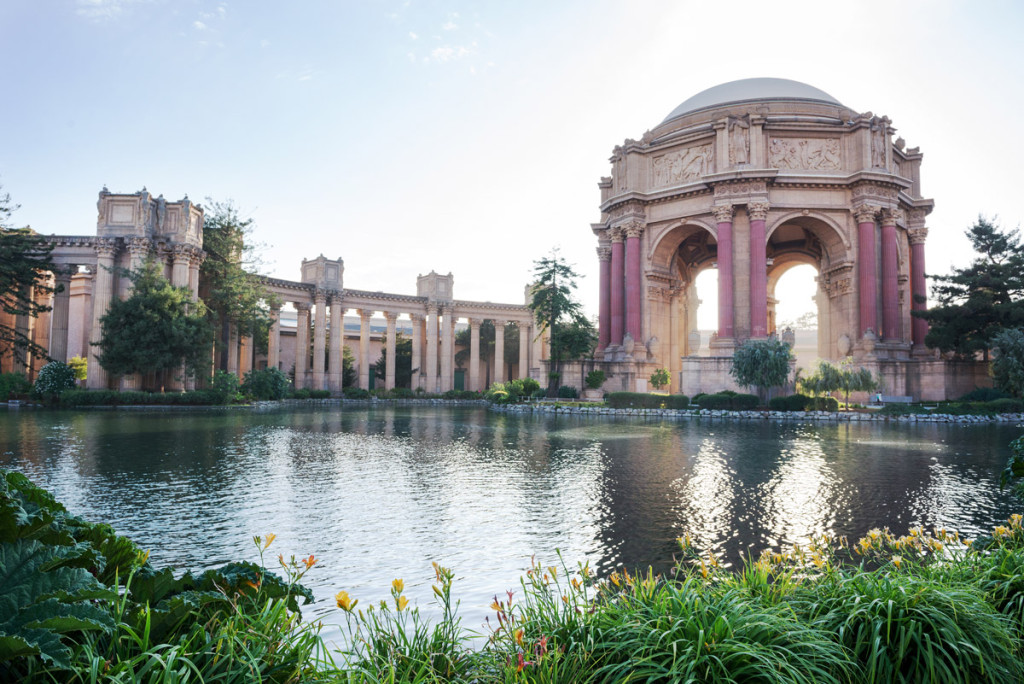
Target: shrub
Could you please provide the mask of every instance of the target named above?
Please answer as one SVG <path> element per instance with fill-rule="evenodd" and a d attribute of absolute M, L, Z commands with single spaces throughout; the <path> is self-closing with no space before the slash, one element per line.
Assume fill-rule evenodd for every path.
<path fill-rule="evenodd" d="M 624 392 L 613 392 L 605 395 L 605 400 L 610 408 L 664 408 L 680 410 L 688 408 L 690 401 L 686 395 L 660 395 L 644 393 Z"/>
<path fill-rule="evenodd" d="M 523 396 L 533 396 L 537 391 L 542 389 L 539 382 L 533 378 L 525 377 L 514 381 L 514 382 L 521 383 Z"/>
<path fill-rule="evenodd" d="M 800 394 L 794 394 L 794 395 L 775 397 L 768 402 L 768 408 L 773 411 L 795 412 L 804 411 L 811 405 L 812 399 L 806 395 Z"/>
<path fill-rule="evenodd" d="M 371 396 L 368 390 L 355 386 L 345 386 L 342 391 L 344 397 L 348 399 L 367 399 Z"/>
<path fill-rule="evenodd" d="M 239 390 L 239 382 L 238 378 L 235 374 L 225 371 L 219 370 L 214 373 L 211 385 L 211 388 L 218 393 L 221 398 L 220 403 L 232 403 Z"/>
<path fill-rule="evenodd" d="M 658 390 L 668 385 L 671 379 L 668 369 L 664 368 L 659 368 L 652 373 L 649 379 L 650 383 Z"/>
<path fill-rule="evenodd" d="M 171 393 L 154 393 L 127 391 L 121 392 L 114 390 L 92 390 L 75 389 L 63 391 L 59 397 L 59 406 L 63 408 L 72 408 L 90 406 L 149 405 L 218 405 L 224 403 L 222 394 L 215 390 L 210 389 Z"/>
<path fill-rule="evenodd" d="M 311 396 L 311 390 L 304 388 L 298 389 L 291 392 L 290 397 L 294 399 L 309 399 Z"/>
<path fill-rule="evenodd" d="M 1001 398 L 990 401 L 984 403 L 985 408 L 995 413 L 1020 413 L 1024 412 L 1024 399 L 1005 398 Z"/>
<path fill-rule="evenodd" d="M 838 400 L 833 397 L 827 396 L 822 397 L 813 397 L 811 401 L 810 408 L 811 410 L 820 411 L 838 411 L 839 407 Z"/>
<path fill-rule="evenodd" d="M 588 389 L 600 389 L 606 379 L 606 376 L 603 370 L 592 370 L 587 375 L 585 379 L 585 384 Z"/>
<path fill-rule="evenodd" d="M 32 385 L 24 374 L 12 372 L 0 374 L 0 401 L 6 401 L 17 396 L 27 395 L 32 389 Z"/>
<path fill-rule="evenodd" d="M 999 399 L 1010 398 L 1009 394 L 998 389 L 992 388 L 977 388 L 960 397 L 957 401 L 964 402 L 987 402 Z"/>
<path fill-rule="evenodd" d="M 246 374 L 245 379 L 241 386 L 242 392 L 259 400 L 279 400 L 287 397 L 291 384 L 289 378 L 277 368 L 271 367 L 261 370 L 253 370 Z"/>
<path fill-rule="evenodd" d="M 77 381 L 84 382 L 87 378 L 87 371 L 88 363 L 86 358 L 79 356 L 75 356 L 68 361 L 68 365 L 72 368 L 75 374 L 75 378 Z"/>
<path fill-rule="evenodd" d="M 558 392 L 558 397 L 565 399 L 574 399 L 578 398 L 578 392 L 576 387 L 563 385 L 559 387 Z"/>
<path fill-rule="evenodd" d="M 75 388 L 76 384 L 75 372 L 68 364 L 58 361 L 52 361 L 41 368 L 32 391 L 32 397 L 53 400 L 63 392 Z"/>
<path fill-rule="evenodd" d="M 389 393 L 390 398 L 397 399 L 408 399 L 416 397 L 416 393 L 412 389 L 403 387 L 397 387 L 392 389 Z"/>
<path fill-rule="evenodd" d="M 447 391 L 442 394 L 442 398 L 448 400 L 471 400 L 484 398 L 482 394 L 478 392 L 469 390 L 457 390 L 453 389 Z"/>
<path fill-rule="evenodd" d="M 715 394 L 704 395 L 700 400 L 700 407 L 703 409 L 716 410 L 733 410 L 738 411 L 751 410 L 755 409 L 759 405 L 760 401 L 756 395 L 744 394 L 739 394 L 730 390 L 726 390 Z"/>

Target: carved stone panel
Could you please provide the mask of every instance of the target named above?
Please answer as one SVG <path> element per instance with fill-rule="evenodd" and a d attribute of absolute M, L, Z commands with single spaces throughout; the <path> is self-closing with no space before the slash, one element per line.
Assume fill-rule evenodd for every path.
<path fill-rule="evenodd" d="M 841 147 L 839 138 L 772 138 L 769 147 L 769 166 L 781 169 L 804 170 L 837 170 L 841 168 Z"/>
<path fill-rule="evenodd" d="M 713 172 L 713 166 L 714 158 L 713 145 L 709 143 L 695 146 L 654 157 L 652 161 L 652 176 L 654 180 L 654 187 L 663 187 L 690 182 L 698 179 L 703 176 Z"/>

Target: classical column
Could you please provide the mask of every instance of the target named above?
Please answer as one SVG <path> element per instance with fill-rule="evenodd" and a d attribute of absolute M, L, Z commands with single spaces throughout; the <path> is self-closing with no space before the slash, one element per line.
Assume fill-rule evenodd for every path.
<path fill-rule="evenodd" d="M 611 240 L 610 267 L 610 332 L 609 345 L 621 345 L 623 339 L 625 319 L 625 281 L 624 234 L 622 228 L 616 227 L 609 230 Z"/>
<path fill-rule="evenodd" d="M 359 387 L 368 390 L 369 388 L 371 366 L 369 358 L 370 334 L 370 321 L 373 311 L 362 309 L 358 311 L 360 318 L 360 335 L 359 358 Z"/>
<path fill-rule="evenodd" d="M 245 335 L 240 338 L 239 347 L 239 367 L 238 374 L 241 379 L 244 379 L 245 375 L 253 369 L 253 335 Z"/>
<path fill-rule="evenodd" d="M 519 333 L 519 378 L 521 379 L 529 377 L 529 324 L 524 321 L 518 321 Z"/>
<path fill-rule="evenodd" d="M 868 330 L 875 331 L 877 327 L 877 304 L 875 230 L 875 216 L 880 208 L 870 205 L 859 205 L 853 208 L 858 227 L 858 278 L 859 300 L 859 335 L 863 336 Z"/>
<path fill-rule="evenodd" d="M 454 351 L 454 332 L 453 309 L 451 305 L 444 305 L 442 310 L 441 329 L 441 392 L 454 389 L 453 355 Z"/>
<path fill-rule="evenodd" d="M 438 318 L 439 308 L 435 305 L 429 304 L 426 308 L 426 360 L 425 364 L 426 386 L 427 393 L 436 393 L 438 389 Z"/>
<path fill-rule="evenodd" d="M 504 371 L 504 347 L 505 321 L 499 320 L 494 320 L 495 336 L 494 363 L 494 368 L 493 383 L 503 383 L 505 378 Z"/>
<path fill-rule="evenodd" d="M 92 321 L 90 339 L 91 343 L 99 342 L 102 337 L 101 317 L 106 313 L 113 295 L 114 276 L 113 272 L 116 244 L 113 239 L 101 239 L 96 242 L 97 265 L 95 269 L 92 302 Z M 109 381 L 108 374 L 98 361 L 99 348 L 91 344 L 88 348 L 87 387 L 91 389 L 107 389 Z"/>
<path fill-rule="evenodd" d="M 70 303 L 71 272 L 60 270 L 55 273 L 55 286 L 58 291 L 54 293 L 53 306 L 51 314 L 51 327 L 48 353 L 56 361 L 68 362 L 68 338 Z"/>
<path fill-rule="evenodd" d="M 543 374 L 543 366 L 542 361 L 544 360 L 545 342 L 544 331 L 540 331 L 540 326 L 535 323 L 532 327 L 532 340 L 531 361 L 533 368 L 537 368 L 539 374 Z M 539 381 L 543 387 L 547 387 L 547 377 L 540 377 Z"/>
<path fill-rule="evenodd" d="M 645 225 L 639 221 L 631 221 L 625 228 L 625 269 L 626 331 L 638 345 L 642 345 L 643 341 L 641 307 L 642 303 L 641 248 L 641 237 Z"/>
<path fill-rule="evenodd" d="M 325 385 L 326 337 L 327 313 L 327 295 L 325 291 L 317 290 L 314 299 L 316 308 L 314 318 L 313 373 L 313 388 L 317 390 L 323 390 Z"/>
<path fill-rule="evenodd" d="M 200 269 L 201 265 L 205 259 L 205 253 L 201 250 L 197 248 L 192 248 L 191 257 L 189 264 L 189 270 L 188 283 L 191 290 L 193 302 L 198 300 Z"/>
<path fill-rule="evenodd" d="M 882 272 L 882 305 L 883 321 L 881 338 L 888 342 L 898 342 L 902 340 L 899 312 L 898 251 L 898 244 L 896 224 L 902 216 L 902 212 L 897 209 L 888 209 L 883 211 L 881 232 Z"/>
<path fill-rule="evenodd" d="M 340 392 L 342 388 L 343 361 L 344 331 L 343 317 L 344 309 L 340 293 L 333 293 L 330 299 L 330 321 L 329 378 L 328 388 L 333 392 Z"/>
<path fill-rule="evenodd" d="M 611 246 L 599 246 L 597 250 L 599 265 L 599 336 L 597 352 L 603 351 L 610 344 L 611 328 Z"/>
<path fill-rule="evenodd" d="M 268 335 L 268 368 L 279 368 L 280 362 L 280 306 L 272 306 L 270 309 L 270 325 Z"/>
<path fill-rule="evenodd" d="M 176 287 L 190 287 L 190 267 L 193 256 L 193 247 L 186 245 L 175 245 L 171 248 L 172 266 L 171 284 Z"/>
<path fill-rule="evenodd" d="M 412 325 L 411 381 L 411 388 L 414 390 L 423 386 L 422 351 L 422 332 L 424 317 L 417 313 L 411 313 L 410 318 Z"/>
<path fill-rule="evenodd" d="M 734 337 L 733 306 L 733 261 L 732 220 L 734 209 L 731 205 L 720 205 L 712 208 L 717 224 L 718 299 L 718 337 L 722 339 L 730 339 Z"/>
<path fill-rule="evenodd" d="M 928 231 L 924 226 L 908 230 L 911 253 L 911 311 L 924 311 L 927 307 L 926 297 L 927 293 L 925 271 L 925 241 Z M 928 331 L 928 322 L 922 318 L 912 317 L 912 339 L 914 346 L 920 349 L 924 349 L 924 341 Z"/>
<path fill-rule="evenodd" d="M 751 338 L 765 338 L 768 334 L 767 268 L 766 243 L 766 220 L 769 207 L 767 203 L 749 203 L 747 210 L 750 221 L 750 296 Z"/>
<path fill-rule="evenodd" d="M 480 327 L 481 323 L 480 319 L 469 318 L 470 336 L 470 348 L 469 389 L 473 391 L 481 391 L 480 382 Z"/>
<path fill-rule="evenodd" d="M 132 237 L 125 240 L 128 250 L 129 259 L 128 268 L 133 273 L 139 272 L 146 260 L 152 248 L 152 242 L 146 237 Z M 142 389 L 142 375 L 137 372 L 120 377 L 120 387 L 121 391 Z M 122 299 L 129 297 L 132 289 L 132 281 L 128 278 L 121 278 L 119 283 Z"/>
<path fill-rule="evenodd" d="M 306 302 L 294 302 L 297 313 L 296 340 L 295 349 L 295 378 L 294 385 L 296 389 L 306 388 L 306 375 L 309 357 L 309 336 L 311 303 Z"/>
<path fill-rule="evenodd" d="M 395 388 L 396 378 L 396 344 L 397 340 L 396 329 L 397 314 L 390 312 L 384 312 L 384 316 L 386 321 L 386 360 L 385 383 L 385 389 L 390 390 Z"/>
<path fill-rule="evenodd" d="M 236 325 L 233 323 L 228 323 L 227 350 L 227 372 L 237 375 L 239 368 L 239 337 Z"/>

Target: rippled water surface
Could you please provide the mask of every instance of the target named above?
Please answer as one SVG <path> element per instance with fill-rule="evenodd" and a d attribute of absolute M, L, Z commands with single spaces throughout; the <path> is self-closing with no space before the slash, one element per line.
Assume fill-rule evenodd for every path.
<path fill-rule="evenodd" d="M 425 608 L 430 602 L 431 560 L 454 568 L 466 627 L 479 627 L 493 594 L 515 587 L 531 555 L 550 565 L 558 548 L 570 566 L 586 559 L 602 573 L 620 565 L 667 567 L 684 530 L 703 548 L 718 552 L 731 562 L 762 548 L 801 541 L 818 532 L 859 536 L 871 528 L 887 526 L 899 533 L 914 525 L 945 527 L 971 535 L 987 529 L 1019 508 L 996 484 L 1009 452 L 1008 443 L 1024 431 L 1018 426 L 887 425 L 870 423 L 832 425 L 694 420 L 687 422 L 499 415 L 475 408 L 326 408 L 304 410 L 168 412 L 0 412 L 0 466 L 22 470 L 85 519 L 107 522 L 149 550 L 154 563 L 201 570 L 235 559 L 257 560 L 251 536 L 275 532 L 273 552 L 321 559 L 306 581 L 319 599 L 311 613 L 340 623 L 331 596 L 341 588 L 365 602 L 385 598 L 391 578 L 404 577 L 409 595 Z"/>

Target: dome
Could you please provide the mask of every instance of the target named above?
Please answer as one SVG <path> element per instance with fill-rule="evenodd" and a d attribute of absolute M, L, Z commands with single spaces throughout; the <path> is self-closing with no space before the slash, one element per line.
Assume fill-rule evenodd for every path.
<path fill-rule="evenodd" d="M 674 119 L 704 109 L 743 102 L 772 100 L 779 101 L 807 101 L 842 106 L 836 99 L 819 89 L 804 83 L 788 79 L 772 78 L 753 78 L 732 81 L 714 86 L 700 92 L 681 103 L 664 119 L 663 124 Z"/>

